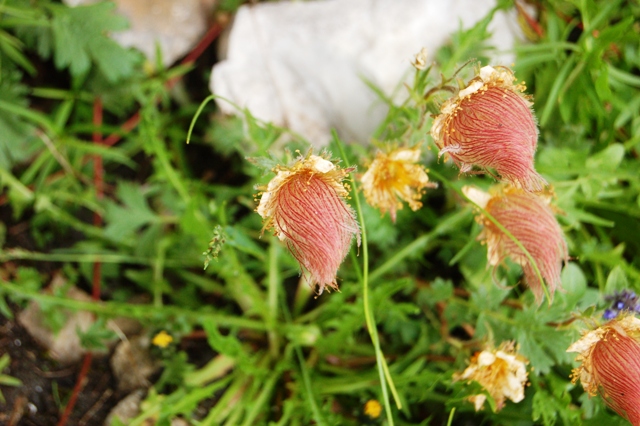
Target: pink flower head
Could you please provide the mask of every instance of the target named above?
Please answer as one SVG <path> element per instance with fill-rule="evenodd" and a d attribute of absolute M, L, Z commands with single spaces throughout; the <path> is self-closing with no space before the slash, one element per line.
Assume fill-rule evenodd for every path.
<path fill-rule="evenodd" d="M 326 287 L 337 290 L 336 274 L 339 267 L 350 248 L 351 242 L 355 234 L 360 244 L 359 227 L 353 210 L 345 201 L 349 191 L 343 180 L 353 169 L 342 169 L 323 157 L 309 154 L 305 157 L 300 157 L 292 167 L 277 166 L 274 170 L 276 175 L 262 191 L 259 205 L 256 210 L 264 219 L 264 229 L 273 229 L 275 234 L 287 247 L 300 264 L 302 269 L 308 272 L 309 284 L 318 286 L 318 294 L 322 293 Z"/>
<path fill-rule="evenodd" d="M 535 261 L 552 297 L 557 287 L 561 284 L 560 277 L 562 262 L 567 260 L 567 248 L 562 231 L 546 199 L 541 196 L 513 187 L 500 188 L 494 194 L 488 194 L 472 187 L 466 187 L 462 190 L 470 199 L 483 208 L 520 242 Z M 544 291 L 533 266 L 525 254 L 512 239 L 507 236 L 500 228 L 486 217 L 480 215 L 476 218 L 484 227 L 479 237 L 488 247 L 488 263 L 495 267 L 508 257 L 523 268 L 525 282 L 532 290 L 538 303 L 541 302 Z"/>
<path fill-rule="evenodd" d="M 426 187 L 432 188 L 437 186 L 430 182 L 424 167 L 418 163 L 421 153 L 419 148 L 400 148 L 387 153 L 378 152 L 375 159 L 361 179 L 364 195 L 370 205 L 379 208 L 383 215 L 388 211 L 394 223 L 396 219 L 396 211 L 403 208 L 402 200 L 407 202 L 410 208 L 415 211 L 422 207 L 421 198 Z"/>
<path fill-rule="evenodd" d="M 588 332 L 580 339 L 568 348 L 566 352 L 575 352 L 579 354 L 576 359 L 582 364 L 573 371 L 571 380 L 575 383 L 579 378 L 584 389 L 592 396 L 600 394 L 607 405 L 635 426 L 640 426 L 640 320 L 633 316 L 627 316 L 611 321 L 596 329 Z"/>
<path fill-rule="evenodd" d="M 515 78 L 509 68 L 485 66 L 469 84 L 455 96 L 444 103 L 441 108 L 441 114 L 436 117 L 431 129 L 431 134 L 440 149 L 440 155 L 448 154 L 463 173 L 470 172 L 474 165 L 483 169 L 494 169 L 500 176 L 501 180 L 530 191 L 541 191 L 546 183 L 535 170 L 533 165 L 538 136 L 536 121 L 527 96 L 523 95 L 524 85 L 513 85 Z"/>

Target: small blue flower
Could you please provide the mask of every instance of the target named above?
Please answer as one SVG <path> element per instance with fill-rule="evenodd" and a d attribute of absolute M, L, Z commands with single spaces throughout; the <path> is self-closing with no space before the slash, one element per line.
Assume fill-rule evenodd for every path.
<path fill-rule="evenodd" d="M 610 308 L 605 310 L 603 317 L 604 319 L 609 320 L 616 318 L 622 311 L 628 311 L 636 313 L 640 313 L 640 302 L 639 298 L 634 291 L 629 290 L 625 290 L 605 297 L 605 300 L 611 302 Z"/>

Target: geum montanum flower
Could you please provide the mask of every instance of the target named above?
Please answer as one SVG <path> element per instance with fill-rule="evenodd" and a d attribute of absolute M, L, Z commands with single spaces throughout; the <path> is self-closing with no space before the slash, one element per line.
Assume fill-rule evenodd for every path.
<path fill-rule="evenodd" d="M 566 352 L 578 352 L 576 359 L 581 365 L 573 370 L 572 377 L 573 384 L 579 379 L 585 391 L 591 396 L 600 394 L 607 405 L 635 426 L 640 426 L 640 320 L 632 315 L 627 314 L 585 334 L 568 348 Z"/>
<path fill-rule="evenodd" d="M 484 66 L 469 84 L 441 106 L 441 114 L 436 117 L 431 129 L 431 134 L 440 149 L 439 155 L 448 154 L 463 173 L 471 172 L 474 165 L 484 170 L 493 169 L 500 175 L 500 180 L 522 188 L 528 191 L 541 191 L 547 182 L 534 170 L 534 154 L 536 150 L 538 135 L 537 125 L 528 96 L 522 93 L 525 89 L 523 84 L 514 85 L 515 76 L 508 68 Z"/>
<path fill-rule="evenodd" d="M 524 390 L 528 377 L 526 369 L 527 359 L 517 353 L 513 342 L 505 342 L 497 349 L 486 349 L 473 355 L 468 366 L 463 373 L 454 375 L 454 380 L 476 381 L 489 393 L 496 403 L 496 412 L 504 407 L 506 398 L 516 403 L 524 400 Z M 486 394 L 472 395 L 469 399 L 474 404 L 476 412 L 482 409 L 486 398 Z"/>
<path fill-rule="evenodd" d="M 497 188 L 490 194 L 473 187 L 466 186 L 462 189 L 466 196 L 487 212 L 515 237 L 528 252 L 536 264 L 546 284 L 551 298 L 561 282 L 561 275 L 562 262 L 568 259 L 566 243 L 561 229 L 547 200 L 541 196 L 510 186 Z M 530 287 L 538 304 L 542 301 L 544 290 L 532 264 L 522 249 L 492 221 L 480 213 L 475 219 L 484 227 L 478 238 L 487 246 L 488 263 L 495 268 L 507 258 L 520 265 L 523 270 L 525 283 Z"/>
<path fill-rule="evenodd" d="M 388 153 L 378 152 L 366 173 L 362 176 L 361 181 L 365 198 L 370 205 L 379 209 L 383 215 L 388 211 L 394 223 L 396 219 L 396 212 L 403 208 L 402 200 L 406 202 L 414 212 L 423 206 L 420 200 L 424 192 L 425 188 L 438 186 L 430 182 L 425 169 L 422 165 L 416 164 L 420 158 L 420 148 L 399 148 Z"/>
<path fill-rule="evenodd" d="M 286 246 L 299 263 L 310 285 L 317 285 L 317 293 L 321 294 L 326 287 L 337 290 L 336 274 L 339 267 L 349 250 L 355 234 L 360 245 L 360 234 L 354 211 L 345 201 L 350 188 L 342 181 L 354 168 L 342 169 L 324 157 L 309 154 L 305 157 L 299 157 L 292 167 L 277 166 L 273 171 L 277 174 L 266 187 L 258 188 L 261 192 L 260 203 L 256 210 L 264 219 L 264 229 L 273 229 L 274 233 Z"/>

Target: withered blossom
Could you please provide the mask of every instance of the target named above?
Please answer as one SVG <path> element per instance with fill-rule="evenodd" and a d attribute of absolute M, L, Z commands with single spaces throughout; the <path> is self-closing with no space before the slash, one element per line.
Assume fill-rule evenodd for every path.
<path fill-rule="evenodd" d="M 525 88 L 524 84 L 514 84 L 515 77 L 509 68 L 485 66 L 479 70 L 479 74 L 469 82 L 467 86 L 441 106 L 441 114 L 436 117 L 431 129 L 431 134 L 440 149 L 439 155 L 449 155 L 462 173 L 471 172 L 474 166 L 484 170 L 493 169 L 498 173 L 501 181 L 509 183 L 529 191 L 541 191 L 546 183 L 534 168 L 534 156 L 537 144 L 538 130 L 529 97 L 523 94 Z"/>
<path fill-rule="evenodd" d="M 427 49 L 423 47 L 414 57 L 414 58 L 411 62 L 411 63 L 417 70 L 421 71 L 427 68 L 426 62 L 427 62 L 428 53 Z"/>
<path fill-rule="evenodd" d="M 476 381 L 489 393 L 496 403 L 496 411 L 501 410 L 504 406 L 507 398 L 517 404 L 524 399 L 524 390 L 528 377 L 526 369 L 527 359 L 517 353 L 513 342 L 505 342 L 497 349 L 486 349 L 473 355 L 468 366 L 463 373 L 454 375 L 454 380 Z M 476 412 L 482 409 L 486 398 L 485 394 L 470 396 L 469 400 L 474 403 Z"/>
<path fill-rule="evenodd" d="M 317 286 L 317 293 L 321 294 L 325 288 L 338 289 L 336 278 L 338 268 L 349 251 L 353 236 L 360 243 L 359 227 L 353 209 L 344 201 L 349 192 L 349 186 L 342 181 L 354 168 L 341 168 L 322 156 L 309 154 L 305 157 L 299 157 L 291 167 L 278 166 L 273 169 L 276 175 L 265 187 L 260 187 L 260 202 L 256 210 L 264 219 L 264 229 L 273 229 L 274 233 L 287 247 L 300 264 L 311 286 Z"/>
<path fill-rule="evenodd" d="M 582 364 L 573 370 L 572 380 L 573 384 L 579 379 L 584 389 L 590 396 L 601 395 L 607 405 L 635 426 L 640 426 L 640 320 L 632 315 L 627 315 L 608 322 L 602 326 L 585 334 L 568 348 L 566 352 L 574 352 L 578 353 L 576 360 Z"/>
<path fill-rule="evenodd" d="M 362 176 L 361 181 L 365 198 L 370 205 L 377 208 L 384 214 L 388 211 L 394 223 L 396 219 L 396 212 L 403 208 L 402 201 L 407 202 L 410 208 L 415 211 L 422 207 L 421 198 L 426 188 L 432 188 L 437 186 L 430 182 L 424 167 L 418 163 L 421 153 L 419 148 L 399 148 L 388 153 L 378 152 L 366 173 Z"/>
<path fill-rule="evenodd" d="M 507 186 L 499 187 L 489 194 L 473 187 L 463 187 L 466 196 L 496 219 L 503 227 L 513 235 L 529 253 L 535 262 L 552 298 L 561 281 L 562 262 L 568 259 L 567 247 L 563 233 L 546 198 L 519 188 Z M 533 265 L 522 249 L 493 222 L 479 212 L 475 219 L 484 227 L 478 238 L 487 246 L 488 263 L 495 267 L 508 258 L 522 267 L 525 282 L 531 289 L 538 303 L 542 301 L 544 290 Z"/>

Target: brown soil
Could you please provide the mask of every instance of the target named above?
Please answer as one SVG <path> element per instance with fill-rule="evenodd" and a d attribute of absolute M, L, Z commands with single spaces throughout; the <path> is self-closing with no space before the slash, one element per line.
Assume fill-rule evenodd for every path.
<path fill-rule="evenodd" d="M 0 316 L 0 354 L 8 353 L 11 358 L 10 366 L 1 373 L 22 380 L 22 386 L 16 387 L 0 386 L 6 401 L 5 405 L 0 402 L 0 425 L 15 426 L 48 426 L 57 424 L 74 387 L 82 362 L 69 366 L 61 366 L 49 358 L 23 328 L 15 322 Z M 66 425 L 102 425 L 106 416 L 122 396 L 117 394 L 114 379 L 110 369 L 107 357 L 93 358 L 92 363 L 83 388 L 79 395 L 72 413 Z"/>

